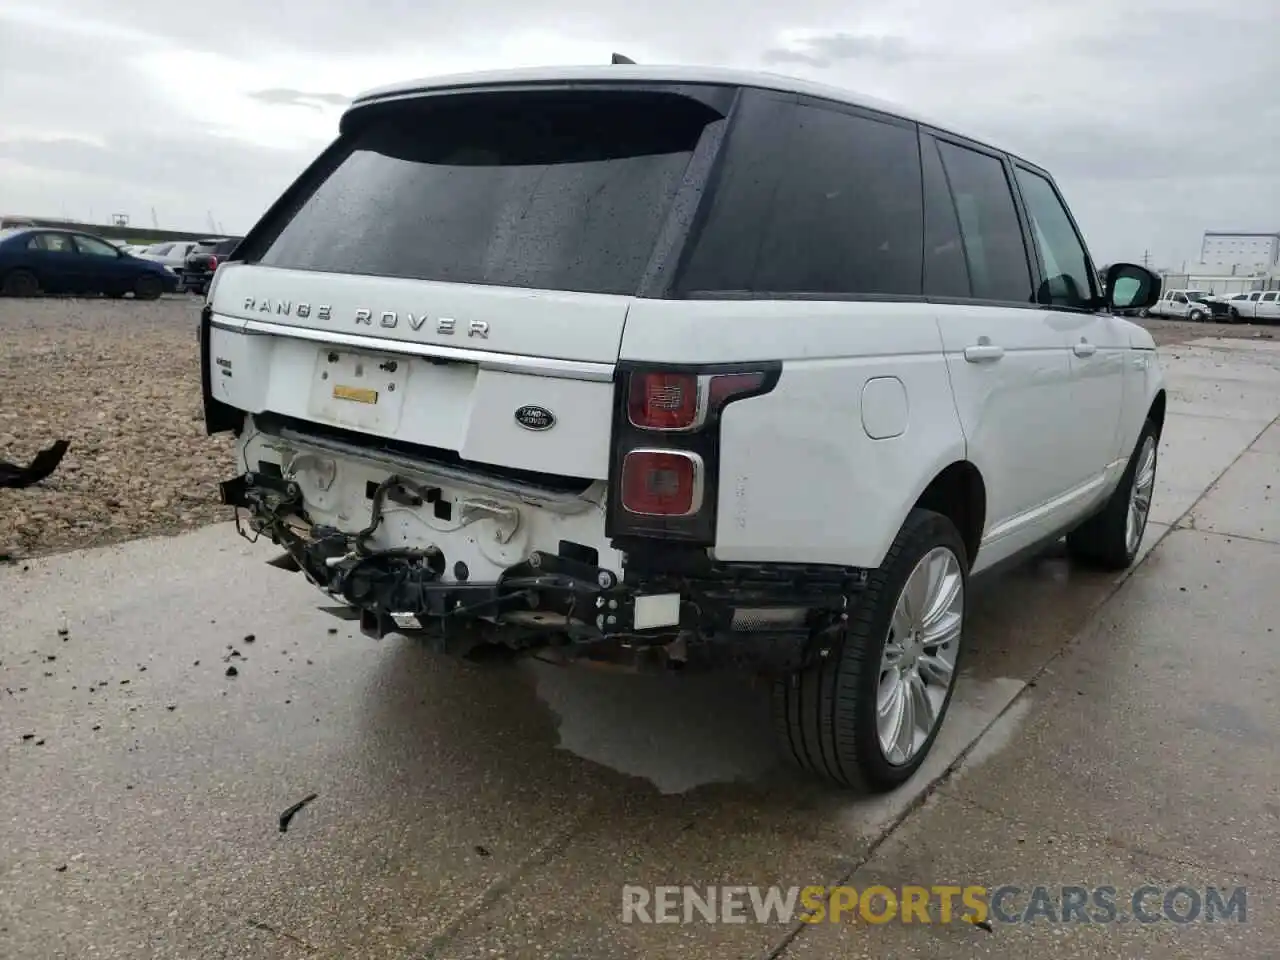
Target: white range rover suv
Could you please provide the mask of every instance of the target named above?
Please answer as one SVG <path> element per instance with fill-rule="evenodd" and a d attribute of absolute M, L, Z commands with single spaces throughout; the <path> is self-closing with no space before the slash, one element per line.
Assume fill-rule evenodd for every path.
<path fill-rule="evenodd" d="M 273 563 L 302 572 L 369 634 L 406 633 L 460 657 L 500 648 L 549 658 L 688 668 L 726 664 L 773 676 L 779 734 L 801 765 L 839 784 L 886 791 L 903 782 L 924 760 L 947 710 L 963 652 L 968 579 L 1065 536 L 1074 557 L 1115 569 L 1133 563 L 1149 512 L 1166 397 L 1152 337 L 1112 311 L 1148 307 L 1160 296 L 1160 278 L 1136 264 L 1113 264 L 1101 280 L 1051 176 L 1022 159 L 845 91 L 763 73 L 621 65 L 495 72 L 408 83 L 359 96 L 342 117 L 340 135 L 267 212 L 216 275 L 200 323 L 206 429 L 235 432 L 241 475 L 222 484 L 222 500 L 287 552 Z"/>

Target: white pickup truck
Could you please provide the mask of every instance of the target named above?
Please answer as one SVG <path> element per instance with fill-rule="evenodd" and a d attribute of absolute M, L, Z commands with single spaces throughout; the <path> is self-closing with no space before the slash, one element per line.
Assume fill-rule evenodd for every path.
<path fill-rule="evenodd" d="M 1173 319 L 1185 319 L 1198 322 L 1214 319 L 1227 319 L 1228 307 L 1224 301 L 1209 292 L 1196 289 L 1170 289 L 1164 291 L 1159 300 L 1146 311 L 1149 316 Z"/>
<path fill-rule="evenodd" d="M 1280 291 L 1272 290 L 1268 291 L 1256 291 L 1234 295 L 1226 301 L 1232 320 L 1244 322 L 1254 321 L 1269 322 L 1280 321 Z"/>
<path fill-rule="evenodd" d="M 1140 265 L 1112 264 L 1103 283 L 1051 174 L 1021 158 L 844 90 L 762 73 L 620 65 L 512 71 L 410 82 L 359 96 L 342 118 L 340 136 L 284 194 L 214 274 L 201 324 L 205 428 L 236 434 L 238 474 L 222 484 L 222 499 L 288 553 L 279 564 L 302 573 L 370 634 L 410 633 L 453 655 L 496 649 L 560 659 L 680 668 L 735 666 L 771 676 L 779 738 L 798 763 L 836 783 L 888 790 L 910 777 L 932 747 L 962 664 L 970 580 L 1064 537 L 1076 560 L 1117 570 L 1134 562 L 1149 514 L 1167 398 L 1152 335 L 1115 312 L 1153 305 L 1161 280 Z"/>

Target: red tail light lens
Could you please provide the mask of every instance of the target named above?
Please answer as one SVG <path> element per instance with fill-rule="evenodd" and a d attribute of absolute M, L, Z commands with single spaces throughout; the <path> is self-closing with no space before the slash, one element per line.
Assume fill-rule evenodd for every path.
<path fill-rule="evenodd" d="M 623 460 L 621 471 L 621 504 L 629 513 L 647 516 L 676 517 L 691 516 L 701 508 L 703 496 L 703 461 L 697 453 L 679 450 L 637 449 L 627 453 Z"/>
<path fill-rule="evenodd" d="M 694 426 L 698 421 L 700 409 L 698 376 L 693 375 L 655 372 L 635 374 L 631 379 L 628 397 L 628 415 L 632 425 L 643 429 L 664 430 L 683 430 Z"/>

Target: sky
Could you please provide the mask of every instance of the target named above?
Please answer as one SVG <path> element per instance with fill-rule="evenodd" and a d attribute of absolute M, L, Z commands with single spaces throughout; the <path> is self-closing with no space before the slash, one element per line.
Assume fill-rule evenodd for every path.
<path fill-rule="evenodd" d="M 795 0 L 786 4 L 753 0 L 598 0 L 582 6 L 549 0 L 481 0 L 447 5 L 416 0 L 217 0 L 205 5 L 158 0 L 0 0 L 0 213 L 105 221 L 122 212 L 137 226 L 243 234 L 334 134 L 345 102 L 365 89 L 418 77 L 502 67 L 607 63 L 615 50 L 641 63 L 694 64 L 770 70 L 841 86 L 884 100 L 1024 156 L 1053 172 L 1098 262 L 1125 260 L 1175 267 L 1197 260 L 1203 230 L 1280 231 L 1280 0 Z"/>

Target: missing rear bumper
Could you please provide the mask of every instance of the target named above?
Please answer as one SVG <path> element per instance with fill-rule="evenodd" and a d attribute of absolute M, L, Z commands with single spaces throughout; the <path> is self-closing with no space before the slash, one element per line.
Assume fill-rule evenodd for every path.
<path fill-rule="evenodd" d="M 575 557 L 535 550 L 523 561 L 505 568 L 496 580 L 469 581 L 438 546 L 415 549 L 373 549 L 367 543 L 379 521 L 380 499 L 376 497 L 370 526 L 354 534 L 309 523 L 297 485 L 282 477 L 251 473 L 221 484 L 223 502 L 250 512 L 248 536 L 268 536 L 287 551 L 273 565 L 298 569 L 360 622 L 362 632 L 377 639 L 393 632 L 427 638 L 445 652 L 467 655 L 483 645 L 633 666 L 738 666 L 767 672 L 796 670 L 829 648 L 833 631 L 843 622 L 851 596 L 862 590 L 866 573 L 845 568 L 786 565 L 708 564 L 703 569 L 668 575 L 627 569 L 625 576 Z M 399 481 L 393 477 L 381 486 L 385 495 Z"/>

